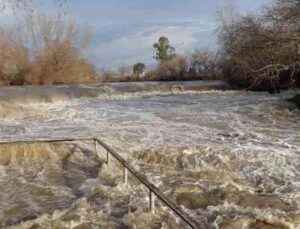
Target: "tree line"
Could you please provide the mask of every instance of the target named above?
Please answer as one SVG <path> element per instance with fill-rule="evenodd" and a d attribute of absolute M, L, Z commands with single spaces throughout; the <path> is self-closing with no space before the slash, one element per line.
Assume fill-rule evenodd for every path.
<path fill-rule="evenodd" d="M 165 36 L 161 36 L 153 45 L 155 55 L 152 57 L 157 61 L 156 68 L 147 69 L 147 67 L 144 63 L 138 62 L 131 67 L 129 66 L 121 66 L 119 69 L 119 73 L 114 73 L 110 70 L 106 71 L 107 70 L 102 71 L 101 75 L 104 81 L 164 81 L 197 80 L 211 80 L 218 79 L 222 76 L 218 72 L 219 70 L 216 61 L 216 56 L 214 52 L 205 49 L 199 50 L 195 50 L 192 54 L 184 55 L 177 54 L 175 48 L 171 44 L 169 38 Z"/>
<path fill-rule="evenodd" d="M 205 49 L 195 50 L 190 54 L 185 56 L 178 54 L 167 37 L 162 36 L 153 45 L 154 57 L 157 61 L 157 66 L 149 70 L 144 63 L 139 62 L 131 66 L 120 66 L 118 74 L 108 70 L 98 71 L 85 57 L 84 52 L 90 40 L 90 34 L 89 30 L 78 25 L 72 21 L 64 20 L 62 16 L 51 17 L 43 15 L 37 16 L 33 10 L 34 0 L 0 0 L 2 8 L 9 7 L 20 12 L 23 16 L 15 28 L 0 27 L 0 85 L 47 84 L 72 83 L 82 83 L 104 81 L 174 80 L 224 79 L 237 86 L 251 90 L 266 90 L 274 92 L 289 88 L 300 86 L 300 0 L 273 0 L 272 4 L 263 8 L 260 13 L 243 15 L 238 12 L 231 3 L 218 11 L 217 18 L 218 25 L 217 32 L 219 44 L 217 50 L 209 50 Z M 53 0 L 60 6 L 65 4 L 66 0 Z"/>
<path fill-rule="evenodd" d="M 216 50 L 196 50 L 188 56 L 177 55 L 174 48 L 171 46 L 167 37 L 161 37 L 153 46 L 156 51 L 155 59 L 159 62 L 155 70 L 149 71 L 146 78 L 150 80 L 187 80 L 210 79 L 224 79 L 237 86 L 251 90 L 265 90 L 273 93 L 281 90 L 300 86 L 300 0 L 274 0 L 272 3 L 262 9 L 259 13 L 242 15 L 238 12 L 233 4 L 229 4 L 217 11 L 217 18 L 218 26 L 217 31 L 219 48 Z"/>
<path fill-rule="evenodd" d="M 242 87 L 252 90 L 268 90 L 272 92 L 293 87 L 300 86 L 300 0 L 274 0 L 273 3 L 263 9 L 261 13 L 257 14 L 240 15 L 235 9 L 233 5 L 228 6 L 219 12 L 218 20 L 219 24 L 218 33 L 220 45 L 218 64 L 222 70 L 223 76 L 230 82 Z"/>
<path fill-rule="evenodd" d="M 35 9 L 35 4 L 38 0 L 0 0 L 0 15 L 7 9 L 12 11 L 14 15 L 16 23 L 12 26 L 0 25 L 0 85 L 39 85 L 69 83 L 84 83 L 93 82 L 97 76 L 96 68 L 85 59 L 84 52 L 88 45 L 91 37 L 90 30 L 86 27 L 77 25 L 74 20 L 66 20 L 60 11 L 56 16 L 48 16 L 43 14 L 39 14 Z M 52 0 L 60 9 L 68 1 L 66 0 Z"/>

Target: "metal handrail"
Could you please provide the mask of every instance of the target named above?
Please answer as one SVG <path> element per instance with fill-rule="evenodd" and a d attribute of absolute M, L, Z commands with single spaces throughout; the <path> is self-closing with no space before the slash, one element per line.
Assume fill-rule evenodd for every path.
<path fill-rule="evenodd" d="M 19 141 L 12 140 L 0 141 L 0 145 L 3 144 L 12 144 L 35 143 L 46 143 L 63 142 L 81 141 L 93 141 L 96 139 L 93 137 L 87 136 L 85 137 L 72 137 L 74 138 L 68 137 L 64 137 L 57 139 L 46 139 L 42 138 L 31 140 L 17 140 Z"/>
<path fill-rule="evenodd" d="M 49 139 L 51 140 L 44 139 L 30 140 L 12 141 L 0 142 L 0 146 L 2 144 L 12 144 L 35 143 L 50 143 L 61 142 L 84 141 L 95 141 L 96 152 L 97 150 L 97 144 L 101 145 L 107 152 L 107 163 L 109 163 L 109 154 L 111 155 L 121 163 L 123 167 L 124 182 L 127 183 L 128 171 L 140 182 L 149 189 L 150 209 L 154 212 L 155 202 L 155 196 L 170 209 L 184 222 L 193 229 L 204 228 L 199 225 L 188 215 L 179 207 L 175 204 L 164 194 L 155 186 L 146 179 L 140 174 L 121 156 L 109 146 L 101 140 L 97 138 L 93 137 L 79 137 L 75 138 L 71 138 Z"/>
<path fill-rule="evenodd" d="M 96 138 L 95 141 L 98 143 L 110 153 L 115 158 L 133 175 L 144 185 L 149 189 L 150 193 L 150 208 L 154 208 L 154 203 L 153 194 L 162 202 L 169 208 L 183 221 L 193 229 L 200 228 L 200 225 L 196 225 L 196 223 L 180 208 L 175 204 L 164 194 L 156 187 L 135 170 L 128 162 L 109 146 L 101 140 Z"/>

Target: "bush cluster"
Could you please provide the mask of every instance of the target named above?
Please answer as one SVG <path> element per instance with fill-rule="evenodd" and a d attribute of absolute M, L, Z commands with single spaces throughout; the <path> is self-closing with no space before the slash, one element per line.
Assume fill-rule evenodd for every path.
<path fill-rule="evenodd" d="M 68 83 L 81 83 L 94 82 L 96 75 L 96 71 L 93 65 L 90 64 L 84 56 L 84 51 L 88 42 L 88 33 L 81 30 L 73 21 L 64 21 L 59 17 L 53 17 L 39 16 L 34 18 L 26 19 L 22 25 L 23 30 L 10 28 L 1 28 L 0 33 L 0 85 L 38 85 Z"/>
<path fill-rule="evenodd" d="M 265 8 L 260 14 L 246 15 L 239 15 L 232 5 L 219 12 L 219 20 L 220 24 L 218 32 L 221 46 L 221 60 L 219 64 L 224 76 L 231 82 L 240 86 L 248 88 L 252 90 L 268 90 L 272 92 L 293 87 L 300 84 L 300 0 L 274 0 L 272 4 Z"/>

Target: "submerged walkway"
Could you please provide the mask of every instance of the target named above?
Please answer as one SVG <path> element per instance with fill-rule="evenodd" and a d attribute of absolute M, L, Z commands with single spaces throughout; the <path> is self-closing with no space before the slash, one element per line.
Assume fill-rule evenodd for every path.
<path fill-rule="evenodd" d="M 112 157 L 118 161 L 121 165 L 123 169 L 123 181 L 126 185 L 128 182 L 128 177 L 129 173 L 132 175 L 149 190 L 149 207 L 152 213 L 155 213 L 155 200 L 157 199 L 166 206 L 184 223 L 191 228 L 196 229 L 200 229 L 204 227 L 195 222 L 191 217 L 187 214 L 155 186 L 151 183 L 142 175 L 138 172 L 121 156 L 109 146 L 101 140 L 97 138 L 93 137 L 81 137 L 77 138 L 71 138 L 49 139 L 51 140 L 44 139 L 32 140 L 16 141 L 0 142 L 0 144 L 6 144 L 43 143 L 71 142 L 74 141 L 92 141 L 94 144 L 95 150 L 98 156 L 99 160 L 101 160 L 101 156 L 99 150 L 99 146 L 106 150 L 106 156 L 105 163 L 109 165 Z"/>

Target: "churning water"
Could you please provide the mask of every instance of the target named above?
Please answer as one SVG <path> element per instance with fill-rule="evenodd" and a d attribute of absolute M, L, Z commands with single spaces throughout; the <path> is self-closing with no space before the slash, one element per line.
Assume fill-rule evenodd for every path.
<path fill-rule="evenodd" d="M 121 154 L 137 169 L 196 220 L 207 228 L 300 228 L 300 112 L 284 100 L 300 91 L 287 91 L 273 96 L 267 93 L 226 90 L 228 86 L 219 82 L 188 82 L 184 83 L 133 83 L 64 87 L 48 87 L 6 88 L 0 89 L 0 141 L 81 136 L 95 136 L 99 137 Z M 158 208 L 156 214 L 150 214 L 147 205 L 147 193 L 141 185 L 133 181 L 127 187 L 122 183 L 119 169 L 116 165 L 110 167 L 99 161 L 90 142 L 77 142 L 66 144 L 34 144 L 4 145 L 0 146 L 0 226 L 12 228 L 182 228 L 165 208 Z"/>

